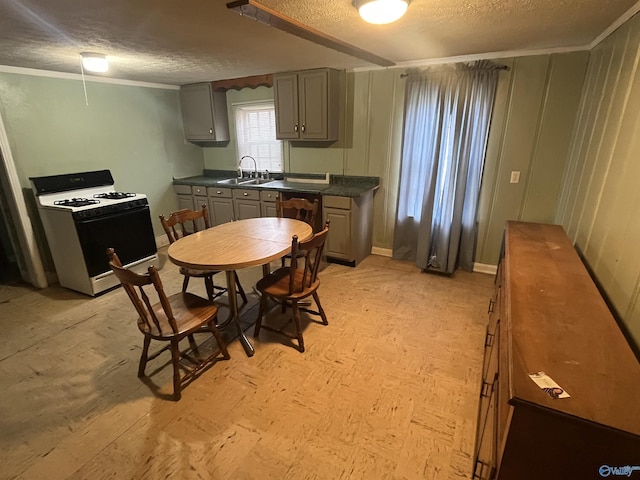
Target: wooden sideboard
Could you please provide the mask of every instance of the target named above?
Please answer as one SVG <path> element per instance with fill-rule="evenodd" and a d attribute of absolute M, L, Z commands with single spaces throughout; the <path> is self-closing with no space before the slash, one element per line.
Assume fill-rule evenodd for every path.
<path fill-rule="evenodd" d="M 640 364 L 561 226 L 507 221 L 502 255 L 489 308 L 489 320 L 486 336 L 473 479 L 525 480 L 564 479 L 640 478 L 640 458 Z M 553 399 L 530 379 L 528 374 L 543 371 L 570 394 L 570 398 Z M 615 472 L 612 467 L 627 469 Z"/>

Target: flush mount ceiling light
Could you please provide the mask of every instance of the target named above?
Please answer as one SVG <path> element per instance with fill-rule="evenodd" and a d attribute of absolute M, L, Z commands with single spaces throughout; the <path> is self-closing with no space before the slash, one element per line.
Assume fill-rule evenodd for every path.
<path fill-rule="evenodd" d="M 323 33 L 309 26 L 305 25 L 266 6 L 255 0 L 237 0 L 227 3 L 227 8 L 241 15 L 252 19 L 269 26 L 312 42 L 369 62 L 378 65 L 385 67 L 394 66 L 395 63 L 364 50 Z"/>
<path fill-rule="evenodd" d="M 362 18 L 367 22 L 373 24 L 386 24 L 391 23 L 401 18 L 406 12 L 410 0 L 353 0 L 353 4 L 358 10 Z"/>
<path fill-rule="evenodd" d="M 105 55 L 96 53 L 87 52 L 83 52 L 79 55 L 81 55 L 82 61 L 82 65 L 84 69 L 90 72 L 101 73 L 107 72 L 109 68 L 109 64 L 107 59 Z"/>

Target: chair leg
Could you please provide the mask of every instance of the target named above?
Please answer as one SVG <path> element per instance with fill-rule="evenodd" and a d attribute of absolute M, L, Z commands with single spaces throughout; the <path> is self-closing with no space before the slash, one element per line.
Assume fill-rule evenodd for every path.
<path fill-rule="evenodd" d="M 318 296 L 317 291 L 312 294 L 318 308 L 318 311 L 322 319 L 322 321 L 324 325 L 328 325 L 328 321 L 326 317 L 326 315 L 322 307 Z"/>
<path fill-rule="evenodd" d="M 174 400 L 180 400 L 181 396 L 181 387 L 179 367 L 179 363 L 180 355 L 177 340 L 171 340 L 171 350 L 173 369 L 173 380 Z"/>
<path fill-rule="evenodd" d="M 186 292 L 188 286 L 189 280 L 189 275 L 184 275 L 182 290 L 182 292 Z"/>
<path fill-rule="evenodd" d="M 264 314 L 265 314 L 267 302 L 267 296 L 264 294 L 262 294 L 260 300 L 260 305 L 257 319 L 254 330 L 254 338 L 258 338 L 262 323 L 262 319 Z"/>
<path fill-rule="evenodd" d="M 204 277 L 205 286 L 207 294 L 209 300 L 212 301 L 214 300 L 214 285 L 212 275 L 208 275 Z"/>
<path fill-rule="evenodd" d="M 144 340 L 143 347 L 139 363 L 138 377 L 140 378 L 144 376 L 146 366 L 148 357 L 148 352 L 151 340 L 151 338 L 145 335 Z"/>
<path fill-rule="evenodd" d="M 191 335 L 188 335 L 188 341 L 191 348 L 194 352 L 197 352 L 198 350 L 198 346 L 195 341 L 193 334 L 189 334 Z"/>
<path fill-rule="evenodd" d="M 234 271 L 235 280 L 237 287 L 237 293 L 239 293 L 242 299 L 245 305 L 248 301 L 247 297 L 243 288 L 241 284 L 240 283 L 238 275 Z"/>
<path fill-rule="evenodd" d="M 216 317 L 209 323 L 209 327 L 215 339 L 222 354 L 224 359 L 229 359 L 230 357 L 226 345 L 219 332 L 219 331 L 215 325 L 216 323 Z"/>
<path fill-rule="evenodd" d="M 301 353 L 305 351 L 304 342 L 301 329 L 300 314 L 298 306 L 296 301 L 292 301 L 291 303 L 296 330 L 296 334 L 298 342 L 299 348 L 298 348 Z"/>

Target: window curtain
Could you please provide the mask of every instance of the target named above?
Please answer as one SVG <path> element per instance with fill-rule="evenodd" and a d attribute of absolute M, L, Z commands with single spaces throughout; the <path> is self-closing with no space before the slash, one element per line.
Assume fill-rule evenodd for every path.
<path fill-rule="evenodd" d="M 500 66 L 483 60 L 470 65 L 457 65 L 421 73 L 408 74 L 406 86 L 404 128 L 401 173 L 393 250 L 393 259 L 414 260 L 420 268 L 451 275 L 458 266 L 472 271 L 476 238 L 476 213 L 485 155 Z"/>

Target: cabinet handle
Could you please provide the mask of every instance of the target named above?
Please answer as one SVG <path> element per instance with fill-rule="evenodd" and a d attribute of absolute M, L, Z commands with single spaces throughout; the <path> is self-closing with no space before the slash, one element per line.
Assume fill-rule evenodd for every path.
<path fill-rule="evenodd" d="M 244 192 L 243 195 L 244 196 L 248 196 L 248 193 Z"/>
<path fill-rule="evenodd" d="M 480 480 L 484 479 L 493 478 L 494 467 L 489 464 L 484 462 L 477 458 L 472 478 L 473 479 L 480 479 Z M 488 475 L 484 474 L 490 472 Z"/>
<path fill-rule="evenodd" d="M 488 383 L 484 381 L 483 380 L 480 395 L 480 397 L 489 397 L 493 386 L 493 383 Z"/>
<path fill-rule="evenodd" d="M 494 341 L 495 335 L 490 333 L 487 330 L 485 342 L 485 347 L 492 347 L 494 343 Z"/>
<path fill-rule="evenodd" d="M 488 313 L 489 314 L 493 313 L 494 309 L 495 302 L 492 298 L 489 300 Z"/>
<path fill-rule="evenodd" d="M 210 128 L 209 131 L 210 134 L 213 134 L 213 128 Z"/>
<path fill-rule="evenodd" d="M 301 131 L 304 133 L 306 129 L 305 124 L 302 124 Z"/>
<path fill-rule="evenodd" d="M 497 371 L 494 375 L 491 383 L 489 383 L 483 380 L 481 388 L 480 397 L 489 397 L 493 391 L 494 389 L 495 384 L 498 380 L 499 375 Z"/>
<path fill-rule="evenodd" d="M 215 193 L 219 195 L 223 193 L 220 191 L 215 191 L 217 192 Z"/>
<path fill-rule="evenodd" d="M 296 123 L 294 127 L 294 131 L 297 132 L 298 132 L 298 124 Z"/>

